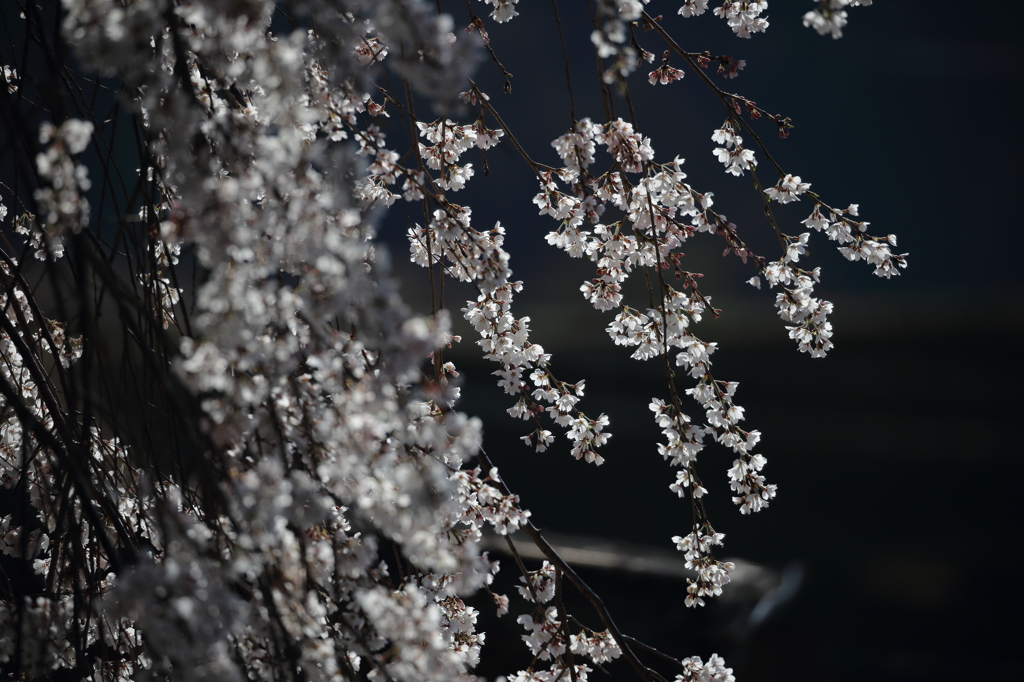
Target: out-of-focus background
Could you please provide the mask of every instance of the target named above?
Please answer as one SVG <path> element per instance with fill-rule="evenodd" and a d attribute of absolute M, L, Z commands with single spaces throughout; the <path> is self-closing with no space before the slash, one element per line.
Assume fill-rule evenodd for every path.
<path fill-rule="evenodd" d="M 531 428 L 503 414 L 510 403 L 488 374 L 495 368 L 477 359 L 474 335 L 457 313 L 473 292 L 449 286 L 444 297 L 465 340 L 449 353 L 465 377 L 461 409 L 484 418 L 486 450 L 540 525 L 580 558 L 583 575 L 609 604 L 622 629 L 674 655 L 722 653 L 741 680 L 1023 680 L 1020 500 L 1021 313 L 1020 106 L 1024 71 L 1019 33 L 1024 7 L 1019 2 L 884 2 L 851 11 L 844 38 L 821 37 L 800 23 L 811 2 L 772 2 L 767 33 L 743 41 L 709 13 L 687 21 L 675 15 L 678 3 L 656 0 L 649 7 L 686 50 L 730 54 L 748 63 L 737 79 L 715 81 L 794 121 L 791 138 L 780 141 L 767 121 L 759 128 L 778 162 L 837 207 L 857 202 L 872 234 L 896 233 L 911 266 L 892 281 L 878 280 L 864 263 L 847 263 L 820 234 L 813 237 L 809 263 L 823 267 L 818 295 L 834 302 L 835 349 L 822 361 L 800 354 L 773 311 L 774 294 L 742 283 L 754 273 L 705 234 L 685 248 L 687 268 L 704 274 L 702 289 L 724 313 L 697 326 L 699 337 L 721 344 L 714 357 L 716 378 L 741 382 L 736 400 L 746 408 L 746 427 L 762 430 L 767 477 L 779 486 L 778 498 L 758 516 L 742 517 L 731 503 L 725 474 L 732 457 L 720 447 L 709 447 L 699 460 L 714 527 L 727 535 L 724 556 L 745 560 L 753 574 L 735 596 L 697 611 L 684 608 L 685 580 L 674 573 L 671 536 L 689 531 L 689 506 L 668 489 L 675 475 L 655 451 L 659 432 L 646 405 L 666 390 L 656 361 L 635 362 L 603 332 L 612 317 L 589 308 L 577 288 L 594 274 L 591 262 L 571 259 L 543 240 L 558 225 L 531 205 L 537 182 L 507 142 L 488 153 L 489 177 L 480 172 L 454 200 L 471 206 L 476 227 L 506 226 L 512 269 L 526 284 L 513 310 L 532 319 L 532 340 L 553 353 L 557 377 L 588 382 L 583 411 L 609 414 L 612 436 L 600 468 L 571 459 L 564 436 L 548 452 L 537 455 L 517 440 Z M 682 156 L 695 189 L 714 192 L 718 207 L 761 254 L 779 255 L 749 177 L 734 178 L 712 157 L 711 132 L 724 121 L 723 107 L 691 72 L 680 82 L 654 88 L 635 75 L 630 87 L 640 130 L 651 137 L 660 161 Z M 520 16 L 506 26 L 489 25 L 493 49 L 513 76 L 513 96 L 504 96 L 494 64 L 482 64 L 478 81 L 534 159 L 557 164 L 550 142 L 570 124 L 560 46 L 549 3 L 520 3 Z M 602 117 L 586 21 L 581 23 L 577 3 L 558 2 L 571 55 L 577 116 Z M 425 274 L 408 265 L 399 231 L 406 217 L 398 208 L 386 222 L 405 296 L 429 308 Z M 492 630 L 480 672 L 491 676 L 530 662 L 526 649 L 497 649 L 498 631 L 523 632 L 508 616 L 482 628 Z M 805 201 L 777 208 L 785 230 L 796 235 L 811 206 Z M 514 564 L 505 556 L 497 590 L 513 593 Z M 636 31 L 642 46 L 660 57 L 664 49 L 656 34 Z M 650 563 L 629 568 L 613 557 L 649 557 Z M 570 609 L 591 625 L 598 625 L 585 603 Z M 626 290 L 636 307 L 646 307 L 641 287 Z M 629 116 L 620 99 L 615 115 Z"/>

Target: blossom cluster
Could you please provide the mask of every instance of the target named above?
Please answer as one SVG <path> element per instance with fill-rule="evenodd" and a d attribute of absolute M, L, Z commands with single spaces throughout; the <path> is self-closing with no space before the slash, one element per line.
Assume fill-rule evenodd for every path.
<path fill-rule="evenodd" d="M 691 532 L 673 539 L 693 573 L 683 602 L 694 607 L 721 593 L 734 566 L 713 556 L 725 539 L 708 521 L 697 458 L 712 441 L 733 452 L 727 481 L 742 515 L 767 508 L 777 489 L 764 478 L 759 431 L 744 429 L 736 382 L 718 381 L 711 371 L 717 344 L 697 337 L 697 324 L 719 315 L 680 251 L 696 235 L 717 237 L 778 292 L 775 305 L 801 350 L 820 357 L 831 347 L 830 303 L 813 296 L 820 271 L 800 269 L 812 232 L 788 236 L 772 220 L 783 250 L 776 260 L 752 254 L 712 198 L 690 186 L 680 158 L 658 163 L 652 140 L 622 117 L 578 118 L 553 143 L 559 167 L 533 162 L 471 75 L 487 50 L 506 76 L 479 17 L 464 32 L 430 0 L 329 1 L 65 0 L 61 37 L 83 68 L 118 81 L 139 142 L 135 175 L 115 165 L 110 122 L 89 111 L 38 125 L 39 152 L 25 165 L 35 177 L 11 221 L 30 262 L 0 251 L 0 480 L 13 504 L 0 512 L 0 552 L 26 570 L 14 596 L 0 591 L 0 667 L 28 678 L 244 680 L 473 680 L 485 641 L 472 595 L 486 591 L 502 616 L 513 606 L 508 596 L 490 591 L 499 565 L 479 548 L 484 533 L 539 535 L 528 512 L 483 452 L 481 420 L 459 411 L 458 369 L 443 353 L 460 339 L 435 287 L 448 276 L 476 290 L 461 312 L 512 405 L 507 412 L 534 427 L 522 440 L 540 453 L 556 443 L 549 421 L 565 433 L 573 458 L 600 465 L 611 419 L 581 411 L 587 381 L 565 382 L 512 303 L 525 284 L 513 278 L 504 225 L 475 227 L 472 207 L 453 203 L 495 145 L 513 143 L 541 185 L 532 203 L 558 224 L 545 241 L 596 268 L 579 289 L 589 305 L 614 315 L 605 331 L 635 359 L 664 365 L 668 394 L 649 403 L 663 438 L 657 452 L 678 471 L 669 489 L 692 504 Z M 601 631 L 565 611 L 563 581 L 585 592 L 567 564 L 551 553 L 536 571 L 519 565 L 523 640 L 535 661 L 509 678 L 519 682 L 586 680 L 593 669 L 624 657 L 642 672 L 637 653 L 600 607 Z M 803 225 L 834 240 L 848 259 L 868 261 L 885 278 L 907 265 L 894 236 L 870 237 L 854 206 L 832 209 L 800 177 L 778 171 L 780 180 L 759 197 L 767 206 L 810 198 L 815 208 Z M 591 34 L 604 82 L 625 88 L 642 55 L 634 27 L 663 30 L 644 10 L 648 0 L 598 0 Z M 423 223 L 408 226 L 409 256 L 431 283 L 431 310 L 414 313 L 401 297 L 378 236 L 382 213 L 397 202 L 422 209 Z M 760 170 L 739 132 L 763 112 L 748 100 L 720 93 L 729 117 L 713 134 L 714 154 L 735 177 Z M 123 381 L 108 381 L 105 341 L 95 326 L 106 301 L 124 323 Z M 724 2 L 712 11 L 743 38 L 765 30 L 767 2 Z M 92 284 L 44 306 L 25 277 L 31 264 L 60 281 L 70 273 Z M 677 682 L 732 682 L 731 670 L 716 656 L 676 660 Z M 826 0 L 804 22 L 837 35 L 852 0 Z M 137 385 L 142 425 L 129 424 L 112 384 Z M 88 155 L 106 160 L 103 201 L 89 202 Z M 499 25 L 518 17 L 518 0 L 485 0 Z M 683 78 L 667 52 L 648 82 L 668 84 Z M 626 299 L 624 284 L 639 272 L 647 286 L 647 304 Z M 2 65 L 8 95 L 24 94 L 17 67 Z M 708 0 L 686 0 L 678 12 L 687 18 L 706 12 Z M 435 108 L 436 120 L 416 119 L 413 93 Z M 102 210 L 116 211 L 117 236 L 104 232 Z M 710 64 L 667 42 L 689 66 Z M 161 443 L 155 423 L 166 421 L 174 443 Z M 716 57 L 730 77 L 744 62 Z M 682 396 L 693 398 L 698 419 L 686 414 Z M 692 385 L 679 390 L 673 365 Z"/>
<path fill-rule="evenodd" d="M 559 618 L 559 609 L 555 606 L 541 606 L 555 598 L 558 577 L 554 566 L 545 560 L 539 570 L 530 572 L 519 580 L 524 584 L 518 588 L 523 598 L 537 605 L 533 615 L 523 614 L 517 620 L 528 632 L 521 637 L 536 659 L 555 662 L 549 671 L 521 671 L 512 679 L 531 680 L 555 680 L 559 674 L 565 674 L 565 664 L 562 660 L 567 650 L 578 656 L 584 656 L 597 665 L 605 664 L 621 656 L 621 648 L 610 631 L 593 631 L 585 628 L 577 634 L 571 634 L 565 622 Z M 572 663 L 577 679 L 586 679 L 586 675 L 591 669 L 587 666 Z"/>
<path fill-rule="evenodd" d="M 675 682 L 735 682 L 735 678 L 732 673 L 732 668 L 726 668 L 724 659 L 716 654 L 712 654 L 706 663 L 698 656 L 691 657 L 684 659 L 683 664 L 685 669 L 684 673 L 676 676 Z"/>
<path fill-rule="evenodd" d="M 768 5 L 767 0 L 725 0 L 720 7 L 714 7 L 713 14 L 717 17 L 724 19 L 735 34 L 742 38 L 750 38 L 751 34 L 763 32 L 768 28 L 769 23 L 766 18 L 761 16 L 767 9 Z M 685 0 L 677 12 L 684 17 L 690 17 L 702 14 L 707 10 L 708 0 Z"/>
<path fill-rule="evenodd" d="M 816 7 L 804 15 L 803 25 L 814 29 L 821 35 L 831 34 L 834 39 L 842 38 L 842 29 L 848 24 L 848 15 L 844 7 L 868 6 L 872 5 L 872 0 L 819 0 Z"/>
<path fill-rule="evenodd" d="M 479 468 L 471 470 L 461 469 L 454 472 L 451 477 L 456 486 L 456 493 L 460 502 L 458 506 L 458 522 L 468 527 L 466 531 L 474 541 L 479 541 L 482 527 L 486 524 L 492 527 L 494 531 L 501 535 L 507 535 L 524 526 L 531 513 L 520 507 L 518 496 L 506 495 L 486 481 L 499 481 L 497 468 L 492 467 L 486 476 L 482 476 Z M 459 528 L 452 522 L 451 527 Z"/>
<path fill-rule="evenodd" d="M 863 260 L 875 267 L 873 274 L 887 279 L 899 274 L 899 269 L 907 267 L 906 254 L 894 254 L 890 248 L 896 246 L 897 238 L 893 233 L 883 237 L 867 235 L 866 231 L 869 223 L 865 221 L 853 221 L 850 216 L 857 217 L 859 213 L 859 206 L 853 203 L 847 209 L 834 209 L 816 201 L 815 208 L 803 224 L 819 232 L 824 232 L 829 239 L 840 244 L 839 251 L 849 260 L 854 261 Z"/>
<path fill-rule="evenodd" d="M 111 654 L 94 672 L 126 679 L 151 671 L 179 670 L 195 679 L 272 679 L 289 655 L 309 679 L 340 679 L 367 665 L 392 679 L 462 679 L 479 657 L 474 612 L 457 597 L 490 582 L 491 566 L 466 533 L 479 533 L 477 518 L 512 527 L 528 514 L 460 465 L 480 447 L 479 421 L 443 411 L 456 396 L 400 388 L 418 384 L 418 361 L 448 338 L 446 319 L 410 316 L 375 258 L 366 181 L 352 188 L 346 166 L 321 163 L 331 144 L 354 140 L 372 158 L 369 185 L 386 183 L 396 158 L 356 115 L 375 106 L 361 89 L 366 67 L 387 58 L 388 48 L 406 40 L 432 57 L 431 63 L 401 64 L 429 91 L 464 79 L 446 24 L 425 2 L 381 3 L 375 16 L 381 28 L 347 19 L 317 21 L 317 32 L 296 31 L 267 40 L 272 3 L 253 3 L 245 23 L 228 3 L 182 3 L 168 17 L 158 3 L 69 2 L 64 32 L 77 40 L 85 61 L 120 72 L 149 141 L 150 165 L 140 175 L 160 200 L 139 214 L 149 226 L 150 265 L 136 278 L 150 293 L 156 327 L 168 328 L 182 300 L 170 273 L 184 243 L 192 246 L 206 272 L 174 377 L 197 395 L 221 480 L 196 471 L 221 508 L 211 517 L 192 494 L 165 480 L 144 480 L 124 467 L 132 458 L 117 441 L 96 436 L 85 490 L 68 491 L 57 474 L 72 454 L 58 450 L 69 414 L 48 399 L 51 381 L 34 370 L 28 343 L 59 353 L 65 366 L 82 351 L 57 323 L 33 327 L 40 314 L 26 303 L 12 312 L 3 350 L 6 386 L 16 387 L 25 412 L 8 416 L 3 479 L 31 493 L 43 524 L 65 517 L 72 528 L 25 529 L 4 518 L 4 548 L 36 563 L 37 573 L 51 580 L 51 596 L 27 606 L 5 605 L 3 642 L 19 640 L 7 630 L 19 622 L 44 654 L 37 665 L 25 646 L 19 664 L 33 676 L 55 667 L 82 667 L 75 653 L 106 637 Z M 35 196 L 50 255 L 57 257 L 60 238 L 88 223 L 85 168 L 71 160 L 87 148 L 93 124 L 73 120 L 43 129 L 38 173 L 49 185 Z M 397 548 L 418 571 L 396 590 L 378 552 L 382 546 Z M 92 586 L 102 619 L 93 618 L 76 597 L 75 584 Z M 68 532 L 82 533 L 83 558 L 64 550 Z M 86 523 L 92 503 L 99 504 L 102 528 Z M 149 547 L 132 555 L 103 545 L 112 537 L 119 547 Z M 80 649 L 59 642 L 82 630 Z M 341 332 L 329 322 L 340 318 L 354 331 Z M 24 467 L 21 452 L 41 451 Z M 452 544 L 447 528 L 463 539 Z"/>
<path fill-rule="evenodd" d="M 667 165 L 655 164 L 650 140 L 635 132 L 632 125 L 619 119 L 602 127 L 585 120 L 551 143 L 566 165 L 556 173 L 542 174 L 542 192 L 533 199 L 543 213 L 562 221 L 560 229 L 549 234 L 546 240 L 574 257 L 586 256 L 597 265 L 597 276 L 580 287 L 587 300 L 599 310 L 620 310 L 606 330 L 617 345 L 633 346 L 632 359 L 645 360 L 675 351 L 675 362 L 699 383 L 685 392 L 695 398 L 705 412 L 706 423 L 694 424 L 675 399 L 671 404 L 656 398 L 650 406 L 666 440 L 658 450 L 671 464 L 682 468 L 671 488 L 682 496 L 687 488 L 696 499 L 708 491 L 698 483 L 693 466 L 708 434 L 738 455 L 729 477 L 735 500 L 743 514 L 761 510 L 775 495 L 776 489 L 759 474 L 765 458 L 752 452 L 760 433 L 739 428 L 745 410 L 733 401 L 738 383 L 716 381 L 709 368 L 716 344 L 702 341 L 691 330 L 710 307 L 710 298 L 699 291 L 694 274 L 680 270 L 677 249 L 696 233 L 713 231 L 721 217 L 711 211 L 711 193 L 700 194 L 687 184 L 680 158 Z M 635 269 L 653 269 L 657 274 L 656 304 L 643 312 L 623 303 L 622 284 Z M 613 169 L 596 177 L 589 170 L 599 143 L 613 160 Z M 701 577 L 699 591 L 687 604 L 695 604 L 697 597 L 720 592 L 722 575 Z M 686 286 L 682 291 L 669 285 L 659 273 L 673 267 Z M 625 213 L 625 218 L 610 226 L 598 221 L 609 207 Z M 572 194 L 560 191 L 556 178 L 571 185 Z M 592 230 L 579 229 L 587 220 L 594 226 Z M 642 175 L 633 181 L 628 174 Z"/>
<path fill-rule="evenodd" d="M 725 165 L 729 173 L 736 176 L 743 175 L 745 170 L 750 170 L 755 163 L 754 152 L 742 146 L 743 138 L 736 133 L 735 124 L 729 119 L 721 128 L 716 130 L 712 136 L 713 141 L 725 146 L 716 148 L 713 152 L 719 161 Z"/>
<path fill-rule="evenodd" d="M 605 83 L 612 83 L 626 78 L 636 69 L 638 62 L 636 49 L 629 41 L 629 24 L 638 20 L 643 15 L 644 7 L 651 0 L 596 0 L 596 27 L 591 34 L 591 40 L 595 47 L 598 58 L 605 61 L 606 67 L 602 74 L 602 78 Z"/>
<path fill-rule="evenodd" d="M 486 150 L 494 146 L 505 133 L 501 130 L 492 130 L 485 127 L 482 121 L 478 121 L 475 125 L 459 126 L 446 119 L 430 123 L 417 123 L 421 135 L 431 142 L 432 146 L 419 145 L 419 154 L 426 166 L 434 170 L 442 171 L 436 182 L 443 190 L 457 191 L 465 186 L 466 181 L 474 175 L 472 164 L 468 163 L 461 167 L 456 164 L 461 155 L 473 147 Z"/>
<path fill-rule="evenodd" d="M 87 224 L 90 212 L 89 203 L 85 195 L 91 186 L 86 166 L 72 158 L 82 153 L 88 145 L 93 129 L 92 122 L 69 118 L 58 128 L 48 121 L 40 127 L 39 142 L 47 146 L 46 151 L 37 154 L 35 161 L 39 178 L 44 184 L 33 193 L 38 206 L 38 220 L 30 219 L 21 221 L 18 231 L 29 236 L 35 257 L 41 260 L 60 258 L 63 254 L 63 236 L 66 231 L 77 232 Z"/>

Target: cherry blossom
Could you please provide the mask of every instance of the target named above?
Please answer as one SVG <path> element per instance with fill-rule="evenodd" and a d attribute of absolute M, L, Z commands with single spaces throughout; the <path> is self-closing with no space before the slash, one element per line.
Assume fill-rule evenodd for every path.
<path fill-rule="evenodd" d="M 736 35 L 742 38 L 750 38 L 752 33 L 764 32 L 769 24 L 766 18 L 759 16 L 767 10 L 768 4 L 765 0 L 726 0 L 720 7 L 716 7 L 713 11 L 715 16 L 725 19 L 730 27 Z M 701 12 L 691 12 L 697 14 Z"/>
<path fill-rule="evenodd" d="M 678 14 L 679 14 L 685 17 L 690 17 L 702 14 L 706 11 L 708 0 L 685 0 L 678 10 Z"/>
<path fill-rule="evenodd" d="M 484 0 L 495 8 L 490 15 L 494 20 L 500 23 L 509 21 L 520 14 L 514 9 L 519 0 Z"/>
<path fill-rule="evenodd" d="M 745 170 L 750 170 L 754 163 L 754 152 L 742 146 L 743 138 L 736 134 L 735 127 L 731 120 L 723 124 L 722 128 L 716 130 L 712 136 L 713 141 L 725 146 L 714 149 L 714 154 L 730 174 L 737 176 L 743 175 Z"/>
<path fill-rule="evenodd" d="M 675 81 L 680 80 L 684 77 L 684 72 L 676 68 L 669 66 L 666 61 L 662 66 L 649 73 L 649 81 L 651 85 L 659 84 L 666 85 Z"/>
<path fill-rule="evenodd" d="M 769 197 L 783 204 L 798 201 L 800 196 L 806 193 L 810 188 L 810 183 L 802 182 L 800 176 L 785 175 L 774 187 L 766 189 L 765 192 Z"/>
<path fill-rule="evenodd" d="M 847 25 L 848 15 L 844 8 L 848 6 L 854 7 L 859 6 L 868 6 L 872 4 L 872 0 L 820 0 L 814 9 L 806 13 L 803 18 L 803 25 L 814 29 L 821 35 L 831 34 L 834 40 L 842 37 L 842 29 Z"/>
<path fill-rule="evenodd" d="M 733 681 L 721 657 L 657 658 L 618 629 L 605 607 L 550 545 L 482 447 L 484 425 L 460 399 L 459 369 L 444 353 L 458 342 L 443 278 L 461 281 L 469 293 L 458 307 L 514 418 L 529 422 L 520 439 L 539 453 L 559 446 L 582 465 L 604 463 L 615 415 L 587 413 L 587 379 L 566 378 L 515 300 L 528 284 L 514 278 L 504 221 L 482 226 L 461 191 L 490 172 L 486 154 L 497 145 L 517 154 L 540 186 L 532 205 L 553 221 L 545 242 L 595 267 L 579 288 L 587 304 L 608 315 L 608 343 L 666 378 L 664 393 L 648 404 L 662 437 L 655 451 L 669 467 L 664 487 L 688 503 L 693 516 L 672 539 L 692 574 L 678 603 L 694 608 L 727 590 L 734 564 L 715 558 L 726 536 L 712 527 L 704 501 L 728 488 L 740 516 L 764 510 L 776 496 L 758 430 L 746 428 L 737 382 L 717 379 L 703 320 L 721 315 L 682 251 L 691 239 L 720 240 L 772 293 L 782 325 L 801 351 L 820 358 L 832 347 L 831 303 L 816 296 L 821 270 L 808 264 L 810 243 L 823 232 L 849 261 L 864 260 L 887 279 L 908 265 L 894 235 L 871 236 L 856 204 L 834 209 L 799 176 L 783 173 L 753 127 L 763 117 L 785 135 L 790 120 L 718 88 L 704 71 L 714 60 L 730 79 L 745 61 L 684 51 L 646 11 L 647 0 L 599 0 L 586 19 L 607 104 L 625 93 L 641 59 L 653 64 L 656 38 L 665 55 L 647 82 L 667 86 L 691 68 L 727 111 L 712 152 L 734 177 L 750 173 L 779 251 L 755 254 L 707 191 L 685 174 L 683 158 L 660 156 L 632 114 L 582 110 L 548 148 L 527 151 L 471 75 L 487 58 L 510 81 L 491 35 L 519 16 L 517 0 L 486 0 L 490 19 L 449 15 L 427 0 L 244 2 L 66 0 L 57 41 L 75 56 L 75 71 L 59 64 L 54 83 L 77 84 L 79 66 L 96 83 L 116 80 L 137 146 L 137 168 L 122 169 L 109 120 L 69 91 L 77 111 L 21 110 L 26 65 L 3 65 L 3 78 L 27 149 L 28 190 L 0 185 L 0 222 L 53 284 L 73 273 L 76 288 L 43 297 L 9 242 L 0 251 L 0 481 L 16 504 L 0 515 L 0 552 L 32 579 L 32 593 L 0 594 L 0 667 L 27 678 L 253 680 L 474 680 L 487 633 L 478 631 L 481 604 L 515 615 L 534 663 L 508 678 L 517 681 L 587 680 L 594 666 L 630 666 L 642 677 L 667 659 L 677 682 Z M 380 231 L 387 210 L 407 213 L 408 256 L 430 285 L 430 309 L 412 310 L 401 296 Z M 724 2 L 712 10 L 741 38 L 767 30 L 767 2 Z M 491 591 L 501 564 L 479 548 L 486 532 L 506 539 L 520 580 L 511 597 Z M 110 382 L 99 320 L 104 304 L 121 319 L 124 375 Z M 851 0 L 824 0 L 803 19 L 819 32 L 840 36 Z M 797 234 L 776 220 L 771 207 L 804 199 L 814 204 Z M 141 427 L 122 417 L 124 399 L 105 383 L 140 386 Z M 525 534 L 547 559 L 528 568 L 515 548 Z M 571 614 L 562 594 L 573 588 L 597 614 Z M 707 0 L 684 0 L 678 14 L 693 18 L 707 12 Z M 710 449 L 732 453 L 712 479 Z M 98 159 L 104 170 L 101 194 L 86 169 Z M 24 29 L 39 41 L 37 20 L 25 16 Z"/>

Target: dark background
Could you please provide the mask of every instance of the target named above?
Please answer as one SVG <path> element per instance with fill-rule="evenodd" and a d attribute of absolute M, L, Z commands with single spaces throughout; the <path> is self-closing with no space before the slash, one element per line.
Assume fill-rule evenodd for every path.
<path fill-rule="evenodd" d="M 725 553 L 780 570 L 787 565 L 805 570 L 798 595 L 742 640 L 727 626 L 745 615 L 718 603 L 699 613 L 684 608 L 684 583 L 593 571 L 586 574 L 610 604 L 620 626 L 675 655 L 723 653 L 742 680 L 1024 680 L 1020 641 L 1019 417 L 1021 313 L 1018 110 L 1023 70 L 1018 32 L 1024 9 L 1018 2 L 987 3 L 984 9 L 957 2 L 888 2 L 850 10 L 850 24 L 838 42 L 800 25 L 809 2 L 772 2 L 768 32 L 743 41 L 709 13 L 687 21 L 675 15 L 676 3 L 654 2 L 649 8 L 687 50 L 729 54 L 748 61 L 739 78 L 715 82 L 795 121 L 790 139 L 780 140 L 766 121 L 758 129 L 777 160 L 835 206 L 858 203 L 874 234 L 896 233 L 910 264 L 898 279 L 879 280 L 865 263 L 847 263 L 821 235 L 813 235 L 810 264 L 823 266 L 817 296 L 836 302 L 834 349 L 824 361 L 799 354 L 773 310 L 774 293 L 742 284 L 754 273 L 735 258 L 721 258 L 722 242 L 702 234 L 686 247 L 688 268 L 706 274 L 701 286 L 724 315 L 697 325 L 700 338 L 721 342 L 714 363 L 716 378 L 741 382 L 737 402 L 747 408 L 745 426 L 762 430 L 767 477 L 779 485 L 779 497 L 761 514 L 742 518 L 730 502 L 726 476 L 731 454 L 710 446 L 699 460 L 716 529 L 727 534 Z M 473 207 L 474 225 L 483 230 L 499 219 L 507 229 L 512 271 L 526 283 L 512 310 L 532 318 L 532 340 L 554 354 L 554 372 L 563 380 L 587 379 L 583 411 L 609 414 L 612 434 L 601 468 L 572 460 L 564 436 L 547 453 L 535 454 L 517 440 L 531 429 L 502 413 L 511 404 L 487 375 L 495 368 L 476 359 L 475 336 L 457 313 L 473 292 L 449 286 L 445 299 L 465 340 L 448 355 L 465 374 L 463 410 L 484 418 L 487 450 L 540 526 L 565 533 L 609 538 L 664 549 L 691 524 L 688 505 L 667 489 L 675 477 L 654 449 L 659 433 L 646 404 L 666 391 L 659 365 L 634 361 L 602 331 L 613 316 L 592 310 L 577 291 L 594 266 L 548 246 L 543 237 L 558 225 L 531 205 L 537 182 L 507 142 L 487 154 L 491 176 L 478 175 L 453 200 Z M 732 178 L 712 156 L 711 132 L 726 118 L 721 105 L 693 73 L 668 87 L 647 85 L 645 67 L 629 80 L 640 130 L 651 137 L 659 160 L 682 156 L 694 188 L 714 191 L 718 206 L 760 252 L 774 259 L 778 252 L 749 177 Z M 497 69 L 485 62 L 477 73 L 480 84 L 534 160 L 558 164 L 549 142 L 570 126 L 561 53 L 550 4 L 520 3 L 520 16 L 505 26 L 488 22 L 493 49 L 513 76 L 513 94 L 503 95 Z M 586 15 L 573 3 L 559 2 L 571 57 L 577 116 L 602 117 Z M 429 305 L 425 273 L 404 265 L 406 246 L 395 235 L 406 218 L 398 209 L 387 219 L 404 293 L 422 308 Z M 805 200 L 779 209 L 783 229 L 796 235 L 812 205 Z M 505 650 L 485 649 L 482 673 L 509 672 Z M 664 49 L 656 34 L 636 31 L 641 45 L 660 57 Z M 596 626 L 583 603 L 571 611 Z M 512 581 L 515 566 L 505 558 L 503 579 Z M 509 619 L 494 628 L 520 629 Z M 461 25 L 465 7 L 452 5 Z M 629 118 L 620 99 L 615 114 Z"/>

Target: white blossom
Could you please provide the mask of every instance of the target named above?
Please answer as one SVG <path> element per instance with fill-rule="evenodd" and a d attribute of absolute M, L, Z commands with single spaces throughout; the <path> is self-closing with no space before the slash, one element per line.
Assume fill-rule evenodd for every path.
<path fill-rule="evenodd" d="M 452 203 L 468 185 L 489 174 L 488 152 L 499 144 L 520 153 L 541 186 L 532 200 L 541 215 L 557 221 L 545 240 L 574 258 L 587 258 L 594 275 L 578 288 L 597 311 L 614 311 L 605 330 L 634 360 L 655 360 L 671 389 L 648 405 L 661 432 L 657 453 L 676 471 L 666 486 L 696 509 L 716 492 L 703 476 L 704 451 L 721 445 L 733 454 L 725 476 L 741 515 L 770 505 L 776 486 L 765 478 L 759 431 L 746 429 L 736 382 L 716 379 L 711 365 L 718 344 L 704 340 L 702 320 L 719 315 L 682 250 L 692 238 L 725 240 L 726 251 L 756 270 L 749 282 L 775 290 L 775 307 L 798 350 L 822 357 L 831 348 L 833 304 L 815 296 L 819 269 L 800 269 L 822 232 L 850 259 L 867 261 L 884 278 L 907 266 L 894 237 L 869 235 L 857 204 L 832 209 L 798 177 L 786 174 L 762 196 L 779 202 L 814 201 L 806 232 L 788 235 L 772 221 L 782 252 L 766 258 L 754 252 L 683 171 L 683 160 L 659 161 L 652 141 L 630 120 L 580 118 L 551 143 L 553 167 L 531 159 L 488 97 L 469 78 L 486 55 L 504 72 L 484 20 L 469 11 L 472 31 L 428 0 L 158 1 L 65 0 L 61 33 L 52 37 L 96 83 L 115 79 L 138 144 L 134 174 L 121 172 L 114 119 L 99 115 L 72 91 L 76 117 L 33 108 L 39 151 L 28 163 L 35 176 L 28 191 L 1 186 L 0 220 L 48 271 L 47 287 L 73 273 L 78 291 L 32 290 L 35 271 L 2 248 L 0 270 L 0 480 L 19 512 L 0 514 L 0 554 L 32 576 L 33 594 L 0 595 L 0 665 L 16 665 L 24 678 L 472 681 L 486 638 L 474 593 L 488 595 L 499 615 L 523 608 L 490 588 L 500 564 L 479 550 L 485 532 L 538 534 L 529 512 L 483 451 L 483 424 L 460 402 L 459 370 L 444 351 L 461 341 L 435 287 L 444 276 L 471 288 L 461 313 L 508 401 L 507 413 L 532 423 L 521 439 L 539 453 L 551 448 L 600 466 L 611 416 L 586 414 L 588 383 L 560 375 L 554 357 L 537 341 L 547 332 L 513 309 L 524 282 L 514 279 L 505 242 L 508 226 L 475 224 L 473 206 Z M 576 589 L 571 568 L 550 552 L 540 568 L 522 568 L 517 593 L 532 611 L 516 616 L 534 664 L 510 677 L 517 682 L 583 681 L 598 666 L 635 654 L 617 629 L 596 630 L 564 611 L 561 589 Z M 643 59 L 655 58 L 633 44 L 647 0 L 598 0 L 591 38 L 604 82 L 621 85 Z M 723 592 L 735 565 L 714 557 L 726 537 L 702 517 L 673 539 L 692 575 L 679 602 L 696 607 Z M 431 281 L 431 309 L 413 311 L 401 296 L 380 231 L 383 213 L 406 202 L 408 257 Z M 743 146 L 738 107 L 712 136 L 715 155 L 736 177 L 756 168 L 754 151 Z M 713 10 L 742 38 L 765 30 L 767 2 L 724 2 Z M 733 682 L 723 659 L 684 658 L 678 682 Z M 804 23 L 838 37 L 846 19 L 844 7 L 869 1 L 823 0 Z M 99 322 L 121 320 L 124 373 L 114 380 Z M 487 0 L 490 20 L 503 25 L 518 16 L 518 0 Z M 16 67 L 3 65 L 7 94 L 21 106 L 25 85 Z M 647 75 L 660 85 L 683 78 L 665 63 Z M 683 17 L 703 15 L 707 0 L 684 0 Z M 104 163 L 103 187 L 93 187 L 86 163 Z M 628 280 L 640 272 L 648 293 L 635 302 Z M 134 384 L 140 404 L 125 406 L 121 391 Z M 729 77 L 745 64 L 725 57 Z"/>

